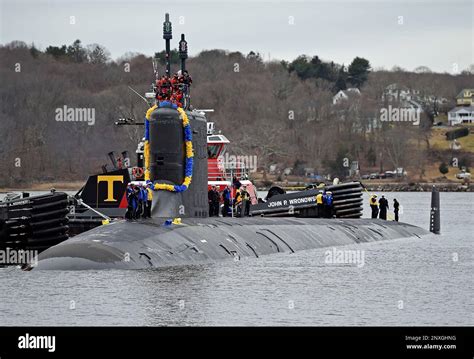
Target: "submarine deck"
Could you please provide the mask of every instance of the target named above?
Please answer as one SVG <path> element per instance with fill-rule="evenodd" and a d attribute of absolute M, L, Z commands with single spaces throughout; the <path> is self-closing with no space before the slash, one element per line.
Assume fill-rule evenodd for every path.
<path fill-rule="evenodd" d="M 245 257 L 257 257 L 277 253 L 293 253 L 300 250 L 404 238 L 419 238 L 429 232 L 413 225 L 376 219 L 270 218 L 266 217 L 226 218 L 184 218 L 182 224 L 163 226 L 165 218 L 158 218 L 135 221 L 120 220 L 88 231 L 50 248 L 39 255 L 37 269 L 101 269 L 106 268 L 141 269 L 196 264 L 228 259 L 236 260 Z"/>

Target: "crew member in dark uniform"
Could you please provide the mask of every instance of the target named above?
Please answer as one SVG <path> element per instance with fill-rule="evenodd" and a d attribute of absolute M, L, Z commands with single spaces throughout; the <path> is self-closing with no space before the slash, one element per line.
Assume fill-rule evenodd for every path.
<path fill-rule="evenodd" d="M 223 200 L 224 204 L 222 213 L 224 218 L 225 217 L 228 216 L 229 211 L 230 207 L 230 190 L 228 186 L 227 185 L 223 191 Z"/>
<path fill-rule="evenodd" d="M 324 217 L 327 218 L 332 218 L 333 206 L 333 201 L 332 192 L 328 191 L 323 195 L 324 211 Z"/>
<path fill-rule="evenodd" d="M 372 195 L 369 201 L 369 202 L 371 209 L 371 218 L 377 218 L 379 212 L 377 199 L 377 195 Z"/>
<path fill-rule="evenodd" d="M 137 199 L 135 189 L 133 185 L 129 185 L 127 188 L 127 201 L 128 205 L 126 214 L 126 218 L 131 220 L 136 218 L 137 204 Z"/>
<path fill-rule="evenodd" d="M 134 213 L 134 217 L 135 219 L 139 219 L 142 213 L 142 198 L 141 191 L 138 185 L 137 185 L 135 186 L 134 187 L 134 193 L 136 200 L 137 204 Z"/>
<path fill-rule="evenodd" d="M 399 222 L 399 203 L 396 198 L 395 200 L 394 198 L 393 202 L 394 202 L 393 204 L 395 217 L 395 221 Z"/>
<path fill-rule="evenodd" d="M 213 188 L 210 188 L 208 192 L 208 197 L 209 213 L 209 217 L 212 217 L 214 214 L 213 198 L 214 196 Z"/>
<path fill-rule="evenodd" d="M 213 198 L 212 202 L 213 208 L 213 213 L 215 216 L 219 216 L 220 209 L 219 211 L 220 203 L 220 194 L 215 186 L 213 188 Z"/>
<path fill-rule="evenodd" d="M 387 211 L 389 207 L 387 199 L 382 195 L 380 200 L 379 201 L 379 210 L 380 210 L 379 214 L 379 218 L 385 220 L 387 219 Z"/>

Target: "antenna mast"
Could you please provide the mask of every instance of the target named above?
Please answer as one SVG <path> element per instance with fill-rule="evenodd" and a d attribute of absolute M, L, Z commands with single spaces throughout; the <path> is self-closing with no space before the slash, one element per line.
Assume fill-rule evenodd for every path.
<path fill-rule="evenodd" d="M 165 56 L 166 68 L 166 76 L 170 77 L 171 70 L 170 47 L 170 41 L 172 38 L 172 24 L 169 20 L 169 15 L 167 12 L 165 15 L 165 21 L 163 24 L 163 39 L 165 39 L 166 45 L 166 52 Z"/>
<path fill-rule="evenodd" d="M 183 34 L 181 34 L 181 39 L 179 43 L 179 57 L 181 61 L 181 72 L 184 73 L 185 69 L 185 62 L 188 57 L 188 49 L 187 42 L 185 39 L 185 35 Z"/>

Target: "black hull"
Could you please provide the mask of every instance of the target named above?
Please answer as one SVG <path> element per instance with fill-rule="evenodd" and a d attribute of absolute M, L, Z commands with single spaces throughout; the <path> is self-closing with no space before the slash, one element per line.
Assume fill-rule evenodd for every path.
<path fill-rule="evenodd" d="M 116 268 L 121 269 L 141 269 L 167 267 L 237 259 L 245 257 L 257 257 L 279 253 L 290 253 L 310 249 L 404 238 L 418 238 L 429 233 L 418 227 L 403 223 L 366 219 L 326 219 L 304 218 L 254 218 L 223 218 L 189 219 L 183 220 L 183 224 L 163 226 L 164 219 L 155 219 L 135 222 L 121 221 L 100 227 L 79 235 L 47 250 L 40 254 L 37 269 L 75 270 Z"/>

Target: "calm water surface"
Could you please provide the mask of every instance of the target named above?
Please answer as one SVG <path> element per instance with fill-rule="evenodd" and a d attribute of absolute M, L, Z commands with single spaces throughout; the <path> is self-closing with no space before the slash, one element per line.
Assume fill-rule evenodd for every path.
<path fill-rule="evenodd" d="M 473 287 L 474 193 L 441 193 L 442 234 L 413 240 L 405 239 L 381 243 L 364 244 L 338 248 L 364 250 L 365 264 L 360 268 L 353 264 L 333 265 L 324 263 L 327 248 L 302 252 L 196 266 L 140 271 L 107 270 L 103 271 L 39 271 L 23 272 L 15 268 L 0 268 L 0 325 L 121 325 L 144 326 L 171 325 L 175 326 L 218 325 L 447 325 L 474 325 Z M 430 193 L 386 193 L 391 206 L 394 196 L 403 205 L 401 221 L 428 228 L 429 218 Z"/>

